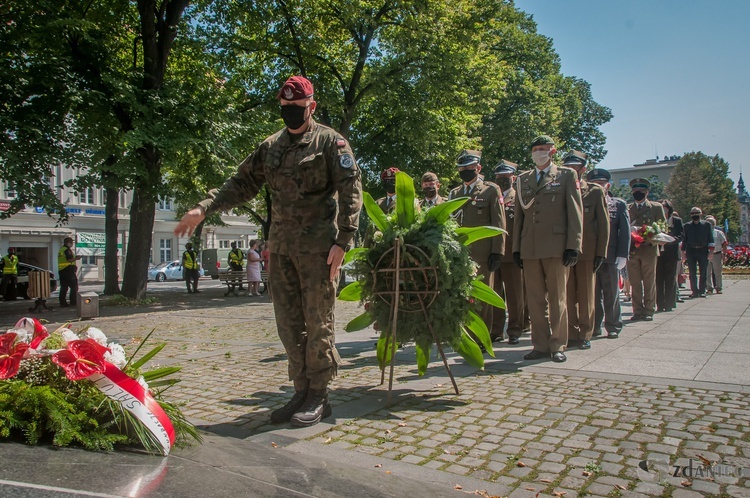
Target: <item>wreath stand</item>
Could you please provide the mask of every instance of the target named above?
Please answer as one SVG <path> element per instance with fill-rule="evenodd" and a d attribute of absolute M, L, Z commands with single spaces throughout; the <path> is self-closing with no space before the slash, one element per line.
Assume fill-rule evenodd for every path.
<path fill-rule="evenodd" d="M 459 391 L 441 344 L 436 335 L 428 317 L 427 310 L 432 304 L 440 291 L 438 289 L 438 275 L 436 267 L 429 265 L 429 258 L 423 250 L 416 246 L 409 244 L 402 244 L 399 238 L 395 238 L 393 247 L 384 253 L 375 266 L 373 288 L 378 288 L 378 276 L 382 276 L 385 281 L 385 291 L 376 291 L 372 294 L 390 305 L 390 334 L 385 345 L 385 359 L 389 359 L 389 351 L 393 350 L 393 354 L 390 358 L 390 370 L 388 387 L 387 404 L 391 405 L 392 387 L 394 374 L 395 354 L 397 346 L 397 336 L 398 316 L 400 311 L 406 313 L 417 313 L 422 312 L 427 326 L 432 336 L 457 396 Z M 402 258 L 404 254 L 409 254 L 411 259 L 417 262 L 417 266 L 402 267 Z M 415 290 L 402 289 L 402 284 L 407 284 L 406 279 L 414 284 Z M 392 262 L 387 267 L 384 258 L 393 252 L 394 256 Z M 381 370 L 381 386 L 385 380 L 385 365 Z"/>

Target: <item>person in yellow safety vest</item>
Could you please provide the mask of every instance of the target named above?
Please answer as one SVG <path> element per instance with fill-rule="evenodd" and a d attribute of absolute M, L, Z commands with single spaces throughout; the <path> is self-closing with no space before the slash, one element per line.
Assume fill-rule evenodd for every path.
<path fill-rule="evenodd" d="M 15 254 L 15 248 L 9 248 L 7 256 L 4 256 L 0 262 L 2 265 L 2 281 L 0 284 L 0 292 L 4 297 L 5 300 L 15 300 L 17 297 L 16 289 L 18 269 L 18 258 Z"/>
<path fill-rule="evenodd" d="M 243 264 L 244 256 L 242 250 L 237 248 L 236 242 L 231 242 L 231 250 L 228 255 L 228 263 L 230 270 L 235 271 L 243 271 Z M 243 284 L 241 282 L 238 290 L 244 290 Z"/>
<path fill-rule="evenodd" d="M 81 256 L 76 256 L 72 249 L 74 241 L 71 237 L 66 237 L 63 245 L 58 253 L 58 270 L 60 282 L 59 302 L 61 307 L 75 306 L 77 302 L 78 285 L 76 261 L 81 259 Z M 69 300 L 65 301 L 69 289 L 70 295 Z"/>
<path fill-rule="evenodd" d="M 199 293 L 198 286 L 198 280 L 200 275 L 196 252 L 192 248 L 192 243 L 189 242 L 185 244 L 185 250 L 182 255 L 183 277 L 186 283 L 187 291 L 189 293 Z"/>

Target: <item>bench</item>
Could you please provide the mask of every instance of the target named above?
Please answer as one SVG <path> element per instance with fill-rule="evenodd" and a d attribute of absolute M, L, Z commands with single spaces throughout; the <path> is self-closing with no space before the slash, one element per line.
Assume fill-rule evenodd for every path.
<path fill-rule="evenodd" d="M 229 271 L 219 273 L 218 277 L 219 281 L 227 285 L 227 290 L 223 296 L 229 296 L 230 293 L 238 297 L 238 287 L 243 286 L 248 287 L 247 272 L 244 270 L 227 270 Z M 268 272 L 265 270 L 261 270 L 261 284 L 258 291 L 262 294 L 269 288 L 268 279 Z"/>

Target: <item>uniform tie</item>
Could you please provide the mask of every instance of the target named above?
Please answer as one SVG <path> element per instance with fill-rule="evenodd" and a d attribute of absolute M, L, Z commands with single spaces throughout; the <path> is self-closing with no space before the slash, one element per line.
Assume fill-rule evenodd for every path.
<path fill-rule="evenodd" d="M 387 197 L 386 207 L 390 207 L 392 201 L 392 197 L 390 196 Z"/>
<path fill-rule="evenodd" d="M 537 185 L 541 184 L 542 181 L 545 175 L 545 171 L 543 170 L 539 172 L 537 178 Z"/>
<path fill-rule="evenodd" d="M 470 194 L 472 190 L 472 186 L 470 186 L 464 185 L 464 194 L 465 196 Z"/>

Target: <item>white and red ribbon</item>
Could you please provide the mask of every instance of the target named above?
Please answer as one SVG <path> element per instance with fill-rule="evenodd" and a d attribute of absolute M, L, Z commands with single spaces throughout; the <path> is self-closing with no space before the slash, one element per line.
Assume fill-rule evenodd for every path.
<path fill-rule="evenodd" d="M 110 398 L 120 403 L 122 407 L 130 412 L 143 423 L 146 428 L 151 432 L 158 442 L 162 450 L 163 455 L 168 455 L 175 440 L 175 433 L 174 428 L 168 416 L 157 402 L 142 385 L 112 364 L 107 362 L 105 372 L 101 374 L 94 374 L 86 378 L 94 383 L 101 392 Z"/>

